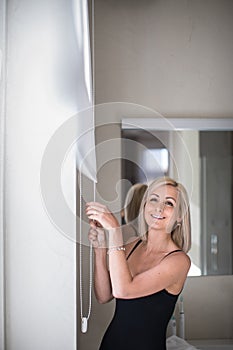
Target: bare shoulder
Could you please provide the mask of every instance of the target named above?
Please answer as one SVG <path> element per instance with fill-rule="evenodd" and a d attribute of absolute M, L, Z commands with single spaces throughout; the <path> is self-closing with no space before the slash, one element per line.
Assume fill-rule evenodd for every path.
<path fill-rule="evenodd" d="M 186 253 L 182 251 L 178 251 L 171 254 L 165 259 L 164 260 L 164 271 L 169 277 L 169 273 L 171 278 L 168 277 L 168 283 L 166 287 L 166 290 L 172 294 L 177 294 L 181 292 L 183 288 L 186 279 L 191 265 L 191 261 L 189 257 Z"/>
<path fill-rule="evenodd" d="M 187 262 L 185 263 L 191 264 L 191 261 L 189 256 L 188 255 L 188 254 L 181 250 L 176 250 L 178 251 L 175 251 L 168 255 L 167 258 L 174 258 L 178 260 L 181 260 L 183 262 Z"/>
<path fill-rule="evenodd" d="M 188 274 L 188 271 L 191 265 L 191 260 L 190 258 L 185 252 L 181 251 L 177 251 L 169 255 L 164 259 L 163 258 L 163 263 L 167 263 L 170 267 L 171 265 L 176 266 L 176 269 L 181 270 L 186 270 Z"/>

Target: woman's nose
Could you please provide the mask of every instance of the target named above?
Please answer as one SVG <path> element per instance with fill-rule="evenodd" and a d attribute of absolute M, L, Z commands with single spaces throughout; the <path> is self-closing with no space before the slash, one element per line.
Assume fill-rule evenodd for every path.
<path fill-rule="evenodd" d="M 160 213 L 161 212 L 164 210 L 164 202 L 160 202 L 161 203 L 158 203 L 157 209 Z"/>

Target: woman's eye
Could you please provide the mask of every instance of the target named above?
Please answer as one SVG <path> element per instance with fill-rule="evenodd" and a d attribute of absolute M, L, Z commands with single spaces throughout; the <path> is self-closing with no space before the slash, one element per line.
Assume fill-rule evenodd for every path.
<path fill-rule="evenodd" d="M 174 207 L 174 206 L 173 202 L 169 201 L 166 201 L 165 204 L 170 207 Z"/>
<path fill-rule="evenodd" d="M 150 200 L 152 202 L 158 202 L 158 199 L 155 197 L 151 197 Z"/>

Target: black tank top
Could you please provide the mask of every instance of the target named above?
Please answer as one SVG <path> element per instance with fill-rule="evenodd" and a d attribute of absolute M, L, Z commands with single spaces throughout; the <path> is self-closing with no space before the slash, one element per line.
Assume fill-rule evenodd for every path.
<path fill-rule="evenodd" d="M 112 320 L 103 338 L 100 348 L 100 350 L 166 350 L 166 333 L 167 325 L 172 315 L 179 295 L 173 295 L 164 289 L 160 291 L 147 296 L 131 299 L 116 299 L 116 309 Z M 135 245 L 127 257 L 127 260 L 142 241 L 140 239 Z M 176 250 L 167 254 L 164 258 L 169 255 L 180 250 Z"/>

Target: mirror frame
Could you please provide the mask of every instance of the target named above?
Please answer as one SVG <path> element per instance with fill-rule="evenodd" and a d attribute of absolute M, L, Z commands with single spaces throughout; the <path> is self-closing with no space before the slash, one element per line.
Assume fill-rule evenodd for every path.
<path fill-rule="evenodd" d="M 186 130 L 209 131 L 219 130 L 220 131 L 233 131 L 233 118 L 166 118 L 161 116 L 160 118 L 156 117 L 157 118 L 123 118 L 122 121 L 121 126 L 123 130 L 130 129 L 143 129 L 147 131 L 157 130 L 159 131 Z"/>

